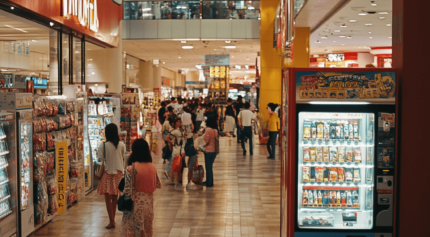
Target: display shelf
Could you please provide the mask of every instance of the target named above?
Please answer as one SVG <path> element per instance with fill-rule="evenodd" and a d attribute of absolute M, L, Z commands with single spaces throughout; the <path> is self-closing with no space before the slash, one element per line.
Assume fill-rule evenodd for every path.
<path fill-rule="evenodd" d="M 354 191 L 358 191 L 358 187 L 339 186 L 303 186 L 303 189 L 310 190 L 337 190 Z"/>
<path fill-rule="evenodd" d="M 0 214 L 0 219 L 2 219 L 12 213 L 12 210 L 9 210 L 3 214 Z"/>
<path fill-rule="evenodd" d="M 298 146 L 303 147 L 337 147 L 341 146 L 350 147 L 374 147 L 374 144 L 363 144 L 353 143 L 355 144 L 349 143 L 345 144 L 344 141 L 342 144 L 341 142 L 333 144 L 321 143 L 305 143 L 303 142 Z"/>
<path fill-rule="evenodd" d="M 6 180 L 0 182 L 0 185 L 2 185 L 9 182 L 9 181 L 8 177 Z"/>
<path fill-rule="evenodd" d="M 308 211 L 311 212 L 316 211 L 326 212 L 324 211 L 332 212 L 345 212 L 362 213 L 370 213 L 373 211 L 369 210 L 361 210 L 358 208 L 322 208 L 298 207 L 301 209 L 299 210 L 304 212 Z"/>
<path fill-rule="evenodd" d="M 4 164 L 0 164 L 0 169 L 3 169 L 7 167 L 8 165 L 8 163 L 2 163 Z"/>
<path fill-rule="evenodd" d="M 8 196 L 6 196 L 2 198 L 0 198 L 0 202 L 1 202 L 11 197 L 10 196 L 9 194 Z"/>
<path fill-rule="evenodd" d="M 1 135 L 0 138 L 0 140 L 6 139 L 6 135 Z"/>
<path fill-rule="evenodd" d="M 8 149 L 7 151 L 2 151 L 1 150 L 0 155 L 5 155 L 9 154 L 9 153 Z"/>

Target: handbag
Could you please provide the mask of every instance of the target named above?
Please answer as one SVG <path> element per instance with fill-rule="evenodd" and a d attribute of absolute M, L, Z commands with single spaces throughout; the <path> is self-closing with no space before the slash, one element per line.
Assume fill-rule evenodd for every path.
<path fill-rule="evenodd" d="M 118 211 L 125 212 L 131 212 L 133 209 L 133 193 L 134 177 L 135 165 L 134 162 L 132 166 L 131 179 L 131 186 L 130 197 L 124 195 L 124 194 L 120 196 L 117 202 L 118 210 Z"/>
<path fill-rule="evenodd" d="M 171 151 L 169 146 L 166 142 L 166 144 L 162 149 L 162 158 L 165 159 L 169 159 L 172 154 L 172 151 Z"/>
<path fill-rule="evenodd" d="M 219 132 L 217 137 L 216 135 L 215 137 L 215 129 L 214 131 L 215 145 L 215 153 L 218 154 L 219 154 Z"/>
<path fill-rule="evenodd" d="M 95 168 L 94 177 L 95 180 L 100 180 L 102 177 L 104 173 L 105 169 L 105 164 L 104 164 L 106 161 L 105 144 L 104 142 L 103 145 L 103 160 L 100 165 L 97 165 L 99 166 Z"/>

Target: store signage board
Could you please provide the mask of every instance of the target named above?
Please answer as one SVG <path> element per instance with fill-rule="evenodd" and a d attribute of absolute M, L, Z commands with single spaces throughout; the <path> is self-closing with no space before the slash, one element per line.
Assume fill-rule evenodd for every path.
<path fill-rule="evenodd" d="M 344 54 L 327 54 L 326 56 L 326 60 L 330 62 L 339 61 L 344 61 L 345 59 L 345 58 Z"/>
<path fill-rule="evenodd" d="M 48 88 L 48 84 L 47 79 L 43 79 L 34 77 L 32 77 L 32 79 L 34 83 L 34 88 L 39 89 L 46 89 Z"/>
<path fill-rule="evenodd" d="M 8 0 L 15 4 L 15 8 L 27 9 L 27 10 L 50 20 L 55 24 L 51 27 L 58 27 L 62 25 L 108 45 L 112 47 L 117 47 L 121 36 L 119 30 L 120 21 L 122 20 L 122 6 L 117 4 L 112 1 L 94 0 L 25 0 Z M 67 15 L 63 16 L 63 10 L 67 5 Z M 70 8 L 71 13 L 68 13 Z"/>
<path fill-rule="evenodd" d="M 364 71 L 356 72 L 352 71 L 348 72 L 333 72 L 325 71 L 321 72 L 315 71 L 298 71 L 296 74 L 296 97 L 297 103 L 303 103 L 317 101 L 359 102 L 382 103 L 395 103 L 396 89 L 396 73 L 392 71 L 382 72 L 383 71 L 375 72 L 362 72 Z"/>
<path fill-rule="evenodd" d="M 68 169 L 68 149 L 67 140 L 56 141 L 55 147 L 56 155 L 56 163 L 57 167 L 56 171 L 57 179 L 57 186 L 58 190 L 57 197 L 58 209 L 57 214 L 65 214 L 67 210 L 67 198 L 66 193 L 67 189 Z"/>
<path fill-rule="evenodd" d="M 229 55 L 205 55 L 205 65 L 208 66 L 217 66 L 230 65 L 229 59 Z"/>

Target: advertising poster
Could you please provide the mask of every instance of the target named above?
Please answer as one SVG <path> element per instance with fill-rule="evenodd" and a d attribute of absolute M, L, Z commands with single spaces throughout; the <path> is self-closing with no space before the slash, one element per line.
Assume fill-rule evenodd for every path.
<path fill-rule="evenodd" d="M 65 214 L 67 210 L 67 196 L 66 192 L 67 190 L 68 168 L 68 150 L 67 140 L 63 140 L 61 141 L 57 141 L 55 147 L 56 145 L 56 149 L 57 180 L 58 195 L 57 193 L 58 210 L 57 213 L 61 214 Z"/>
<path fill-rule="evenodd" d="M 315 101 L 350 101 L 352 100 L 388 103 L 395 103 L 396 73 L 394 72 L 318 72 L 314 71 L 302 72 L 296 72 L 296 99 L 298 102 Z"/>
<path fill-rule="evenodd" d="M 210 66 L 230 65 L 229 60 L 229 55 L 205 55 L 205 65 Z"/>

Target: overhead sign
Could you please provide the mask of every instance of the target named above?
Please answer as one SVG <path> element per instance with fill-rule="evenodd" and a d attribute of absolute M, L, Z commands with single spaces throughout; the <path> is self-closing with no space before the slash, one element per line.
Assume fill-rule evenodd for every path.
<path fill-rule="evenodd" d="M 329 62 L 336 61 L 344 61 L 345 57 L 344 58 L 344 54 L 327 54 L 326 58 L 328 62 L 329 60 Z"/>
<path fill-rule="evenodd" d="M 55 147 L 56 152 L 57 180 L 57 187 L 58 191 L 57 195 L 58 209 L 57 213 L 61 214 L 65 214 L 67 210 L 67 198 L 66 193 L 67 189 L 68 167 L 68 151 L 67 140 L 63 140 L 61 141 L 57 141 Z"/>
<path fill-rule="evenodd" d="M 229 60 L 229 55 L 205 55 L 205 65 L 210 66 L 215 66 L 230 65 Z"/>
<path fill-rule="evenodd" d="M 99 28 L 99 24 L 97 8 L 97 0 L 62 0 L 63 4 L 62 15 L 66 17 L 70 15 L 77 17 L 77 19 L 82 26 L 87 27 L 92 31 L 97 32 Z"/>

